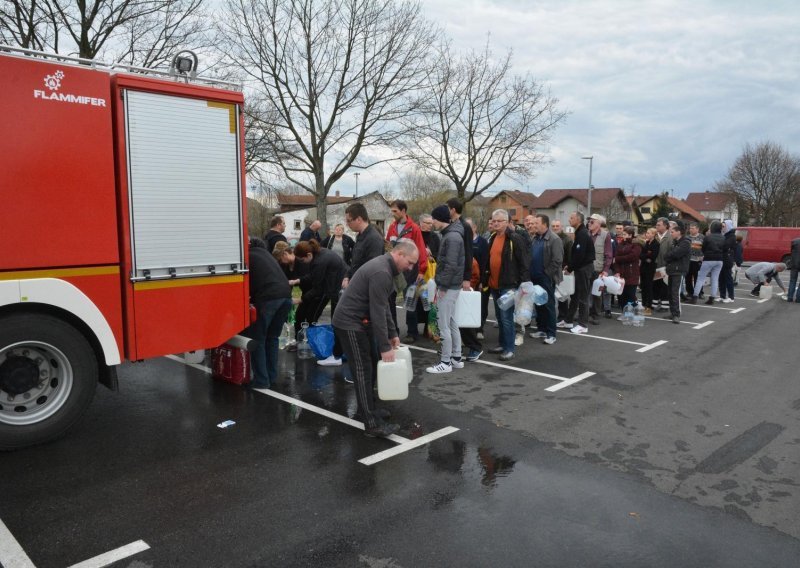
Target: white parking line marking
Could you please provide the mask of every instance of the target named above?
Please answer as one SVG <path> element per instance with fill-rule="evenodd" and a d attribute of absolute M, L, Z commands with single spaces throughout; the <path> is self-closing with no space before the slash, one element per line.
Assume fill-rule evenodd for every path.
<path fill-rule="evenodd" d="M 636 350 L 637 352 L 642 353 L 646 352 L 660 346 L 665 344 L 669 342 L 666 340 L 660 340 L 641 348 Z"/>
<path fill-rule="evenodd" d="M 24 550 L 0 518 L 0 564 L 5 568 L 35 568 L 35 566 L 27 555 Z"/>
<path fill-rule="evenodd" d="M 758 300 L 752 299 L 755 301 L 760 304 L 766 302 L 767 302 L 771 299 L 769 298 L 765 298 L 763 299 Z"/>
<path fill-rule="evenodd" d="M 185 365 L 186 366 L 191 367 L 209 374 L 211 374 L 212 370 L 209 367 L 199 364 L 190 363 L 186 362 L 184 358 L 179 356 L 173 355 L 165 355 L 165 359 L 166 358 L 176 361 Z"/>
<path fill-rule="evenodd" d="M 648 344 L 644 343 L 607 337 L 589 334 L 575 334 L 568 330 L 557 330 L 558 332 L 571 335 L 572 336 L 579 336 L 588 338 L 592 338 L 635 345 L 642 346 L 647 346 Z"/>
<path fill-rule="evenodd" d="M 594 372 L 586 372 L 569 379 L 565 380 L 557 384 L 547 388 L 544 390 L 551 392 L 555 392 L 562 389 L 581 381 L 594 375 Z"/>
<path fill-rule="evenodd" d="M 70 568 L 102 568 L 109 565 L 139 553 L 150 549 L 150 546 L 141 539 L 132 543 L 71 566 Z"/>
<path fill-rule="evenodd" d="M 737 309 L 721 307 L 722 306 L 713 306 L 702 304 L 690 304 L 681 302 L 681 309 L 688 306 L 693 308 L 710 309 L 714 309 L 728 311 L 732 313 L 735 313 L 743 310 L 747 308 L 739 308 Z"/>
<path fill-rule="evenodd" d="M 458 431 L 459 429 L 451 426 L 436 431 L 418 438 L 359 460 L 359 463 L 369 466 L 379 462 L 410 450 L 424 445 L 432 441 Z"/>
<path fill-rule="evenodd" d="M 483 360 L 479 360 L 474 362 L 475 363 L 511 370 L 561 381 L 568 380 L 568 378 L 550 374 L 512 366 Z M 438 354 L 438 351 L 411 345 L 407 345 L 409 349 L 413 349 L 430 353 Z"/>
<path fill-rule="evenodd" d="M 740 307 L 742 308 L 735 309 L 730 311 L 731 314 L 735 314 L 743 311 L 747 309 L 748 308 Z"/>
<path fill-rule="evenodd" d="M 700 324 L 696 325 L 692 328 L 696 330 L 701 329 L 710 325 L 714 323 L 713 319 Z"/>
<path fill-rule="evenodd" d="M 660 321 L 666 323 L 672 323 L 670 319 L 660 318 L 662 317 L 649 316 L 645 316 L 644 315 L 645 319 L 650 319 L 656 321 Z M 681 324 L 698 325 L 702 325 L 698 322 L 693 322 L 682 320 L 680 322 Z M 618 312 L 612 312 L 612 314 L 617 315 L 622 315 Z M 714 323 L 712 322 L 705 322 L 705 324 Z"/>

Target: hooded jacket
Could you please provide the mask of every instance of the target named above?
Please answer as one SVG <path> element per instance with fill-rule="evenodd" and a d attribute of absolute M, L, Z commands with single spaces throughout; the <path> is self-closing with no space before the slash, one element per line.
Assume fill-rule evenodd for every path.
<path fill-rule="evenodd" d="M 449 290 L 461 288 L 464 276 L 465 253 L 464 244 L 464 229 L 461 222 L 455 221 L 441 231 L 442 241 L 440 245 L 436 268 L 435 281 L 438 288 Z"/>
<path fill-rule="evenodd" d="M 733 222 L 730 220 L 725 220 L 723 223 L 724 244 L 723 249 L 723 268 L 729 269 L 732 268 L 735 263 L 735 253 L 737 244 Z"/>
<path fill-rule="evenodd" d="M 722 225 L 717 221 L 713 221 L 710 227 L 710 231 L 703 239 L 702 249 L 703 253 L 703 259 L 707 261 L 723 261 L 723 249 L 725 242 L 725 238 L 721 233 Z"/>
<path fill-rule="evenodd" d="M 662 246 L 667 239 L 672 240 L 672 245 L 664 256 L 667 275 L 672 276 L 683 275 L 687 273 L 689 268 L 691 248 L 690 240 L 683 234 L 677 241 L 669 237 L 665 238 L 662 242 Z"/>

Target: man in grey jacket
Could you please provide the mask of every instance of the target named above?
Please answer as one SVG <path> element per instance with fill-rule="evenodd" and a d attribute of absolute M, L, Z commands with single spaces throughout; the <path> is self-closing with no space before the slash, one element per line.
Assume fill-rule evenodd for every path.
<path fill-rule="evenodd" d="M 373 387 L 376 376 L 378 358 L 387 362 L 395 361 L 394 348 L 400 345 L 390 310 L 389 298 L 394 289 L 394 278 L 407 270 L 419 260 L 417 246 L 411 241 L 402 238 L 391 252 L 364 263 L 355 274 L 343 293 L 333 316 L 333 327 L 346 356 L 355 387 L 359 414 L 364 422 L 366 435 L 373 437 L 385 437 L 395 433 L 400 428 L 395 424 L 390 424 L 383 421 L 388 414 L 375 406 Z"/>
<path fill-rule="evenodd" d="M 556 343 L 556 309 L 555 288 L 563 279 L 562 265 L 563 261 L 563 246 L 560 238 L 549 229 L 549 216 L 542 214 L 537 214 L 532 221 L 534 232 L 531 249 L 532 258 L 530 267 L 531 281 L 534 285 L 540 285 L 547 293 L 547 301 L 543 306 L 536 305 L 536 321 L 537 331 L 529 333 L 531 338 L 542 338 L 545 344 L 550 345 Z"/>
<path fill-rule="evenodd" d="M 755 286 L 750 293 L 751 296 L 759 297 L 761 288 L 763 284 L 769 284 L 774 279 L 783 292 L 787 292 L 778 274 L 786 270 L 786 264 L 782 263 L 761 262 L 755 264 L 746 270 L 745 275 Z"/>
<path fill-rule="evenodd" d="M 457 220 L 451 223 L 450 218 L 450 211 L 447 205 L 440 205 L 431 212 L 434 228 L 440 231 L 442 239 L 440 246 L 435 279 L 437 290 L 436 298 L 437 318 L 441 340 L 441 359 L 439 363 L 426 369 L 427 373 L 449 373 L 454 368 L 463 368 L 464 364 L 461 358 L 461 339 L 459 330 L 455 320 L 455 305 L 462 287 L 465 261 L 464 232 L 462 223 Z"/>

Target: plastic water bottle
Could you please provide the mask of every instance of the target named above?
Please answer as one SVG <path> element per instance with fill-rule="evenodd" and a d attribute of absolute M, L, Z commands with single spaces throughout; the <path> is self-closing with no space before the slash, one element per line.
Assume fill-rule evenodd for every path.
<path fill-rule="evenodd" d="M 513 307 L 514 303 L 515 291 L 509 289 L 507 292 L 498 298 L 497 302 L 498 306 L 501 310 L 505 310 Z"/>
<path fill-rule="evenodd" d="M 629 302 L 625 307 L 623 311 L 623 325 L 628 326 L 633 325 L 634 311 L 633 304 Z"/>
<path fill-rule="evenodd" d="M 290 345 L 294 343 L 293 332 L 293 325 L 287 322 L 283 326 L 282 332 L 279 338 L 279 348 L 284 349 Z"/>
<path fill-rule="evenodd" d="M 430 311 L 431 307 L 430 299 L 429 298 L 428 291 L 427 287 L 422 290 L 420 297 L 421 303 L 422 301 L 423 310 L 426 312 Z"/>
<path fill-rule="evenodd" d="M 310 359 L 315 357 L 308 341 L 307 334 L 309 325 L 306 321 L 301 324 L 301 329 L 298 333 L 298 340 L 297 357 L 300 359 Z"/>
<path fill-rule="evenodd" d="M 637 304 L 634 310 L 633 323 L 633 327 L 644 327 L 645 323 L 645 309 L 643 305 Z"/>
<path fill-rule="evenodd" d="M 416 294 L 417 285 L 412 284 L 407 287 L 405 291 L 405 295 L 404 306 L 406 310 L 411 311 L 415 310 L 417 301 Z"/>

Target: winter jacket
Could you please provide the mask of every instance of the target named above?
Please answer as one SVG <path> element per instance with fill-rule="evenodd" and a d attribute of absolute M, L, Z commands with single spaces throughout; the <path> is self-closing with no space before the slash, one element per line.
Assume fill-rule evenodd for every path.
<path fill-rule="evenodd" d="M 597 234 L 591 235 L 595 250 L 594 267 L 595 272 L 604 272 L 608 273 L 611 267 L 614 258 L 613 239 L 608 231 L 601 229 Z"/>
<path fill-rule="evenodd" d="M 472 243 L 473 239 L 473 232 L 471 226 L 465 222 L 463 217 L 459 217 L 457 221 L 461 226 L 463 230 L 463 235 L 464 253 L 465 259 L 463 277 L 462 281 L 469 281 L 471 277 L 471 271 L 473 256 L 474 256 Z"/>
<path fill-rule="evenodd" d="M 488 241 L 483 236 L 479 235 L 473 240 L 473 258 L 477 260 L 482 275 L 488 266 L 488 258 L 489 254 Z"/>
<path fill-rule="evenodd" d="M 595 257 L 594 243 L 588 230 L 585 225 L 580 224 L 575 232 L 575 238 L 572 244 L 570 257 L 568 266 L 568 270 L 572 272 L 594 263 Z"/>
<path fill-rule="evenodd" d="M 655 238 L 648 242 L 643 243 L 640 258 L 640 274 L 648 274 L 651 280 L 656 268 L 656 263 L 660 247 L 659 243 Z"/>
<path fill-rule="evenodd" d="M 666 266 L 666 255 L 673 246 L 673 240 L 670 233 L 670 230 L 668 229 L 662 240 L 658 241 L 659 243 L 659 249 L 658 254 L 656 260 L 656 268 L 662 268 Z M 658 239 L 657 235 L 654 240 Z"/>
<path fill-rule="evenodd" d="M 678 275 L 683 275 L 687 273 L 689 269 L 691 246 L 690 240 L 686 236 L 682 236 L 679 240 L 668 239 L 673 243 L 664 256 L 667 275 L 673 276 Z"/>
<path fill-rule="evenodd" d="M 522 236 L 508 227 L 505 232 L 505 241 L 503 246 L 499 282 L 499 289 L 515 289 L 523 282 L 530 281 L 530 252 L 528 244 Z M 483 285 L 488 286 L 491 267 L 491 259 L 489 259 L 483 275 Z M 491 255 L 491 249 L 497 234 L 493 232 L 488 241 L 488 248 Z"/>
<path fill-rule="evenodd" d="M 786 289 L 781 280 L 779 274 L 776 270 L 776 263 L 766 262 L 762 262 L 760 263 L 756 263 L 745 271 L 745 275 L 751 282 L 764 284 L 770 283 L 774 280 L 784 292 Z"/>
<path fill-rule="evenodd" d="M 277 231 L 270 229 L 265 235 L 264 239 L 266 247 L 267 252 L 272 253 L 276 243 L 279 242 L 288 242 L 285 236 L 281 233 Z"/>
<path fill-rule="evenodd" d="M 343 234 L 341 243 L 342 243 L 344 261 L 349 267 L 352 261 L 352 255 L 355 242 L 349 235 Z M 330 250 L 332 250 L 335 239 L 335 235 L 330 235 L 323 240 L 321 246 Z"/>
<path fill-rule="evenodd" d="M 800 269 L 800 238 L 797 238 L 792 241 L 791 246 L 791 268 L 796 270 Z"/>
<path fill-rule="evenodd" d="M 723 248 L 725 241 L 725 239 L 720 232 L 710 232 L 704 237 L 702 246 L 703 256 L 703 260 L 708 261 L 719 261 L 723 260 Z"/>
<path fill-rule="evenodd" d="M 391 224 L 386 235 L 386 239 L 394 246 L 398 240 L 405 238 L 413 241 L 418 248 L 419 256 L 416 266 L 419 275 L 424 275 L 427 268 L 427 253 L 421 229 L 410 217 L 406 217 L 406 221 L 403 230 L 398 233 L 398 225 L 396 220 Z M 415 280 L 417 274 L 412 274 Z M 413 273 L 413 268 L 408 270 Z"/>
<path fill-rule="evenodd" d="M 431 254 L 430 256 L 435 260 L 438 258 L 439 250 L 441 243 L 441 236 L 437 233 L 433 231 L 422 231 L 423 240 L 427 248 L 430 250 Z"/>
<path fill-rule="evenodd" d="M 356 271 L 364 264 L 374 258 L 381 256 L 385 253 L 384 240 L 377 228 L 370 223 L 364 230 L 357 235 L 352 252 L 350 267 L 347 272 L 347 278 L 352 279 Z"/>
<path fill-rule="evenodd" d="M 464 278 L 464 268 L 465 258 L 463 224 L 456 220 L 441 231 L 442 240 L 437 261 L 435 280 L 437 287 L 445 290 L 460 289 Z"/>
<path fill-rule="evenodd" d="M 319 232 L 311 230 L 310 226 L 304 229 L 301 233 L 299 241 L 305 241 L 316 240 L 318 244 L 321 242 L 321 238 Z"/>
<path fill-rule="evenodd" d="M 732 229 L 724 234 L 724 244 L 722 249 L 723 255 L 723 268 L 727 269 L 731 269 L 735 263 L 735 252 L 737 243 L 734 229 Z"/>
<path fill-rule="evenodd" d="M 544 241 L 544 272 L 553 283 L 555 285 L 559 284 L 563 279 L 563 246 L 558 236 L 548 229 L 544 235 L 538 235 L 533 238 L 532 249 L 540 239 Z"/>
<path fill-rule="evenodd" d="M 251 302 L 256 306 L 259 302 L 291 297 L 291 288 L 285 275 L 276 259 L 263 247 L 259 245 L 251 245 L 249 253 L 249 283 Z"/>
<path fill-rule="evenodd" d="M 642 249 L 641 241 L 637 240 L 633 241 L 624 241 L 617 243 L 617 249 L 613 267 L 614 271 L 625 280 L 625 285 L 638 285 L 640 280 L 640 273 L 639 266 Z"/>
<path fill-rule="evenodd" d="M 303 294 L 302 299 L 303 303 L 321 302 L 324 298 L 333 301 L 338 300 L 342 281 L 344 279 L 347 267 L 343 260 L 336 253 L 322 247 L 310 263 L 310 275 L 312 288 Z"/>

